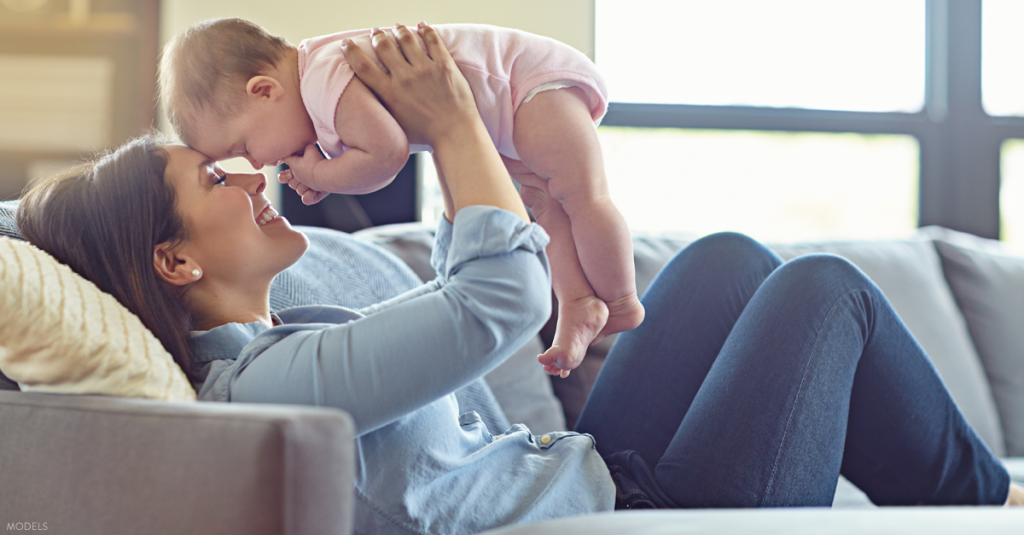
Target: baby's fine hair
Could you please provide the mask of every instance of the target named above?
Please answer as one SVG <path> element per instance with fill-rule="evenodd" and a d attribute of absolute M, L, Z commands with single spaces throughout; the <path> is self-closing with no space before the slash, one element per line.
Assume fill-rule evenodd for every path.
<path fill-rule="evenodd" d="M 257 24 L 238 18 L 208 20 L 194 24 L 165 45 L 159 67 L 159 101 L 176 133 L 186 144 L 200 114 L 210 112 L 219 118 L 227 118 L 237 113 L 244 99 L 244 85 L 250 78 L 268 73 L 292 46 L 285 39 L 272 35 Z"/>

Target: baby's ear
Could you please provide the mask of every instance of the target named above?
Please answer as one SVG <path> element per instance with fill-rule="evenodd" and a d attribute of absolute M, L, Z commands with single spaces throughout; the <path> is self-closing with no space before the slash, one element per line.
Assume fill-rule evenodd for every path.
<path fill-rule="evenodd" d="M 247 96 L 257 98 L 269 98 L 273 99 L 283 95 L 283 88 L 279 82 L 273 77 L 262 75 L 258 75 L 249 79 L 246 85 L 246 92 Z"/>

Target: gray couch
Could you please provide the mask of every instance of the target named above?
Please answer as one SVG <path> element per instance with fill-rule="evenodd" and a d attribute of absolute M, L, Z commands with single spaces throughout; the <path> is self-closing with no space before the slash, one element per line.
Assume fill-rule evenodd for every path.
<path fill-rule="evenodd" d="M 45 530 L 52 533 L 198 533 L 349 534 L 355 460 L 353 423 L 343 411 L 301 407 L 210 403 L 179 404 L 93 396 L 62 396 L 0 391 L 0 530 Z M 775 245 L 784 258 L 819 250 L 846 255 L 877 281 L 929 353 L 963 411 L 992 450 L 1003 457 L 1017 478 L 1024 472 L 1024 446 L 1024 331 L 1016 324 L 1024 315 L 1024 257 L 1006 255 L 995 244 L 939 229 L 932 229 L 908 240 Z M 1024 525 L 1024 512 L 970 508 L 926 509 L 875 508 L 851 485 L 840 482 L 834 510 L 768 511 L 685 511 L 597 515 L 498 530 L 504 533 L 731 533 L 757 530 L 763 533 L 888 533 L 903 532 L 954 533 Z M 338 259 L 373 253 L 389 263 L 395 258 L 365 244 L 374 241 L 407 263 L 389 277 L 429 277 L 430 231 L 418 224 L 373 229 L 356 239 L 313 230 L 314 254 L 303 260 L 306 277 L 284 278 L 291 296 L 302 294 L 309 300 L 324 299 L 332 287 L 348 285 L 359 291 L 336 299 L 352 306 L 388 296 L 378 274 L 360 276 Z M 567 380 L 551 382 L 533 360 L 543 342 L 544 332 L 486 379 L 511 421 L 523 421 L 538 433 L 572 424 L 612 341 L 595 346 L 582 367 Z M 689 240 L 639 236 L 634 240 L 639 286 L 645 289 L 661 264 Z M 344 252 L 324 249 L 338 241 Z"/>

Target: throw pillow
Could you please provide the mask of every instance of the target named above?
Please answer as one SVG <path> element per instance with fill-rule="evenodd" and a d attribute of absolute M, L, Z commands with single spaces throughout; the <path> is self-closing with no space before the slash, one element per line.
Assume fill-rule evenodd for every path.
<path fill-rule="evenodd" d="M 16 225 L 16 210 L 19 200 L 0 202 L 0 236 L 6 236 L 19 239 L 23 239 Z M 19 390 L 18 384 L 0 372 L 0 390 Z"/>
<path fill-rule="evenodd" d="M 183 372 L 156 338 L 126 309 L 114 298 L 31 244 L 2 236 L 0 243 L 0 368 L 25 391 L 72 394 L 98 394 L 189 402 L 195 399 L 195 392 Z"/>
<path fill-rule="evenodd" d="M 941 259 L 946 278 L 962 311 L 989 380 L 1002 423 L 1006 444 L 1006 454 L 1010 456 L 1024 456 L 1024 331 L 1021 327 L 1024 320 L 1024 257 L 1000 253 L 993 245 L 998 241 L 948 234 L 932 241 Z"/>
<path fill-rule="evenodd" d="M 977 352 L 973 344 L 964 318 L 943 275 L 941 263 L 933 247 L 925 240 L 911 240 L 842 241 L 791 245 L 771 245 L 772 249 L 786 259 L 813 252 L 833 253 L 849 259 L 869 276 L 880 288 L 931 359 L 961 411 L 995 455 L 1004 455 L 1005 443 L 993 395 Z"/>

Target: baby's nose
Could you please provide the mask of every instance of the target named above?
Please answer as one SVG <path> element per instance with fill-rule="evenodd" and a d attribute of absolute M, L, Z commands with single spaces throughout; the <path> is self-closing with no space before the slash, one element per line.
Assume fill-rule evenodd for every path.
<path fill-rule="evenodd" d="M 256 171 L 261 170 L 264 166 L 263 164 L 254 159 L 250 154 L 245 157 Z"/>

